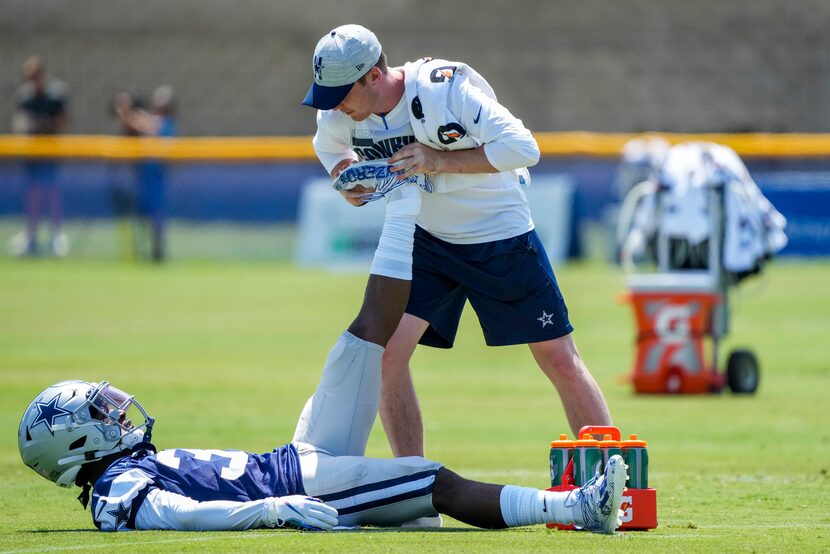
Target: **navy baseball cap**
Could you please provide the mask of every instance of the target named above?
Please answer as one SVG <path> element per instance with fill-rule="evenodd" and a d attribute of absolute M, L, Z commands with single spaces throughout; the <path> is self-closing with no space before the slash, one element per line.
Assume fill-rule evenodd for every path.
<path fill-rule="evenodd" d="M 325 35 L 318 41 L 313 58 L 313 69 L 314 81 L 303 101 L 304 105 L 323 110 L 330 110 L 340 104 L 352 88 L 355 82 L 367 73 L 378 61 L 382 52 L 381 45 L 373 32 L 359 25 L 347 24 L 336 28 Z"/>

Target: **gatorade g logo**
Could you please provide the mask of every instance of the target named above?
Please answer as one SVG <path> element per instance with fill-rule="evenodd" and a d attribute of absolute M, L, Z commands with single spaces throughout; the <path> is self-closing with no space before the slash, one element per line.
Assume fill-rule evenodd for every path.
<path fill-rule="evenodd" d="M 633 500 L 632 496 L 624 495 L 621 498 L 621 509 L 623 510 L 623 514 L 621 518 L 621 523 L 625 523 L 629 522 L 633 520 Z"/>
<path fill-rule="evenodd" d="M 434 69 L 431 73 L 430 78 L 431 82 L 436 83 L 440 83 L 445 81 L 448 79 L 452 79 L 457 68 L 457 66 L 445 66 Z"/>
<path fill-rule="evenodd" d="M 439 141 L 445 145 L 451 144 L 463 138 L 467 133 L 465 129 L 459 124 L 455 122 L 453 122 L 446 125 L 440 126 L 437 132 Z"/>
<path fill-rule="evenodd" d="M 655 330 L 663 344 L 682 344 L 687 342 L 691 335 L 691 329 L 690 320 L 694 313 L 690 306 L 686 305 L 674 305 L 670 304 L 661 308 L 654 317 Z"/>

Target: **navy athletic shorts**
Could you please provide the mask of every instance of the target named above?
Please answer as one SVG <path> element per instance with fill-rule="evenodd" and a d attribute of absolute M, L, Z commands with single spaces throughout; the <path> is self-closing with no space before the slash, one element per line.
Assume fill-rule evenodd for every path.
<path fill-rule="evenodd" d="M 566 306 L 543 246 L 536 232 L 532 231 L 509 239 L 477 244 L 455 244 L 442 241 L 416 226 L 413 254 L 413 280 L 406 312 L 429 322 L 429 327 L 420 340 L 420 344 L 441 348 L 452 348 L 463 308 L 468 298 L 477 315 L 487 344 L 497 346 L 538 342 L 561 337 L 573 331 Z"/>

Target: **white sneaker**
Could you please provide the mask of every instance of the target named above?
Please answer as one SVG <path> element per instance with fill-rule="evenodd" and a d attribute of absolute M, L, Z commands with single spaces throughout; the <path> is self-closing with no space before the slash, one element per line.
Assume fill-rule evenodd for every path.
<path fill-rule="evenodd" d="M 612 534 L 619 527 L 623 513 L 621 509 L 621 500 L 627 478 L 627 467 L 620 455 L 614 455 L 609 459 L 603 476 L 597 474 L 593 479 L 572 493 L 566 501 L 566 507 L 572 508 L 576 526 L 595 533 Z"/>
<path fill-rule="evenodd" d="M 53 237 L 51 243 L 51 247 L 53 255 L 57 257 L 63 258 L 68 254 L 69 250 L 69 241 L 66 233 L 60 232 Z"/>
<path fill-rule="evenodd" d="M 16 234 L 9 240 L 8 247 L 10 253 L 14 256 L 22 256 L 34 253 L 34 244 L 27 232 L 23 231 Z"/>
<path fill-rule="evenodd" d="M 442 516 L 439 514 L 435 516 L 427 516 L 415 519 L 401 524 L 401 528 L 439 528 L 443 526 L 443 521 Z"/>

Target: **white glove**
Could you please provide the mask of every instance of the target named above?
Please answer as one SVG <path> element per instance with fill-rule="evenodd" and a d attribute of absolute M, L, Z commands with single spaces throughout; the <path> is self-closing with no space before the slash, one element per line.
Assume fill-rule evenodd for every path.
<path fill-rule="evenodd" d="M 267 506 L 266 523 L 276 527 L 295 527 L 300 529 L 317 531 L 322 530 L 329 530 L 338 524 L 337 510 L 316 498 L 298 495 L 268 498 Z"/>

